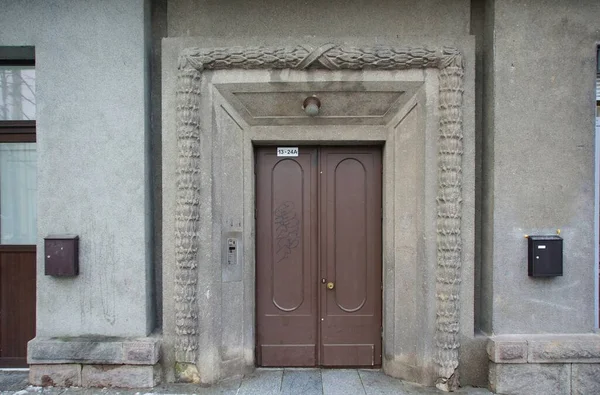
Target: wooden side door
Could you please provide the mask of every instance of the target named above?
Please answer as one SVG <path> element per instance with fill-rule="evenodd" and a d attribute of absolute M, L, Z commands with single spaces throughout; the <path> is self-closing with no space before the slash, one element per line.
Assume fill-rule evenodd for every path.
<path fill-rule="evenodd" d="M 260 366 L 315 366 L 317 362 L 317 296 L 318 292 L 317 249 L 317 149 L 302 147 L 298 157 L 277 157 L 275 147 L 263 147 L 256 150 L 256 230 L 256 247 L 257 361 Z"/>
<path fill-rule="evenodd" d="M 381 364 L 381 294 L 382 290 L 381 263 L 381 220 L 382 216 L 381 187 L 382 163 L 380 147 L 369 147 L 351 148 L 342 147 L 337 148 L 322 148 L 320 159 L 320 229 L 321 273 L 326 282 L 321 288 L 321 365 L 326 366 L 375 366 Z"/>
<path fill-rule="evenodd" d="M 36 304 L 36 240 L 37 236 L 36 215 L 37 165 L 35 107 L 35 70 L 33 60 L 1 60 L 0 65 L 0 367 L 26 367 L 27 342 L 35 336 Z"/>
<path fill-rule="evenodd" d="M 0 245 L 0 367 L 27 367 L 26 356 L 27 342 L 35 336 L 35 311 L 36 289 L 36 247 L 32 245 Z"/>

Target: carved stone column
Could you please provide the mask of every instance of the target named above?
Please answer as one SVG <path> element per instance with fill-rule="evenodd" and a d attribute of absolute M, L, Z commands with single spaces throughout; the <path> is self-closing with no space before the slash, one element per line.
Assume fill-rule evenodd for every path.
<path fill-rule="evenodd" d="M 198 230 L 201 225 L 199 205 L 201 184 L 200 179 L 200 144 L 199 105 L 201 73 L 193 68 L 181 69 L 178 78 L 177 105 L 177 132 L 178 154 L 175 244 L 176 262 L 176 358 L 177 362 L 195 364 L 198 350 L 198 339 L 197 270 L 197 265 L 199 249 Z"/>
<path fill-rule="evenodd" d="M 438 373 L 437 387 L 446 391 L 458 388 L 459 334 L 460 327 L 459 313 L 462 249 L 461 224 L 462 202 L 462 157 L 463 153 L 462 106 L 464 68 L 461 54 L 451 49 L 445 49 L 441 61 L 439 84 L 439 109 L 440 119 L 438 141 L 438 184 L 437 207 L 437 255 L 436 288 L 437 307 L 436 316 L 436 338 Z"/>

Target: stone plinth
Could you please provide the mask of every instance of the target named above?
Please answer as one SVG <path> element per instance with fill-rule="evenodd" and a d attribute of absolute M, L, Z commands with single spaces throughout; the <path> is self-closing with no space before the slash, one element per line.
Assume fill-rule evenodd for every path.
<path fill-rule="evenodd" d="M 595 334 L 558 334 L 554 335 L 510 335 L 491 337 L 488 342 L 487 349 L 490 361 L 489 374 L 489 387 L 491 391 L 504 394 L 585 394 L 600 393 L 600 336 Z"/>
<path fill-rule="evenodd" d="M 139 388 L 152 387 L 160 383 L 160 370 L 159 363 L 161 342 L 159 338 L 152 337 L 144 338 L 129 338 L 90 336 L 86 337 L 52 338 L 36 338 L 28 343 L 28 362 L 31 366 L 30 375 L 30 382 L 34 385 L 67 387 L 71 386 L 100 387 L 108 386 L 130 388 Z"/>

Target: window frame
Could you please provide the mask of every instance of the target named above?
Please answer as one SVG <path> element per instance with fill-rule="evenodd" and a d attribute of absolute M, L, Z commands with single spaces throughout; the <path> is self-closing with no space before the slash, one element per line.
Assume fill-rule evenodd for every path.
<path fill-rule="evenodd" d="M 36 143 L 36 120 L 0 120 L 0 143 Z M 35 244 L 0 244 L 0 251 L 7 252 L 18 252 L 35 251 Z M 0 66 L 35 66 L 35 60 L 31 59 L 0 59 Z"/>
<path fill-rule="evenodd" d="M 22 142 L 36 142 L 36 120 L 0 120 L 0 143 L 8 143 L 13 142 L 17 143 Z M 35 59 L 0 59 L 0 66 L 35 66 Z"/>

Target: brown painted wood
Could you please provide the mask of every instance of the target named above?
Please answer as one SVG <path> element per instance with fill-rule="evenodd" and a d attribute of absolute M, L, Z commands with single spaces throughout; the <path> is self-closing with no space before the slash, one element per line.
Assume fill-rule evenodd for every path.
<path fill-rule="evenodd" d="M 36 266 L 36 251 L 35 246 L 24 246 L 2 245 L 0 249 L 0 367 L 27 367 L 26 354 L 27 342 L 35 336 Z"/>
<path fill-rule="evenodd" d="M 276 147 L 263 147 L 256 150 L 257 259 L 256 263 L 257 315 L 257 363 L 262 366 L 379 366 L 381 361 L 381 149 L 377 147 L 325 147 L 317 148 L 301 147 L 299 158 L 277 158 Z M 336 284 L 332 290 L 327 290 L 327 281 Z"/>
<path fill-rule="evenodd" d="M 19 120 L 15 121 L 11 120 L 12 121 L 0 121 L 0 143 L 7 143 L 30 142 L 36 142 L 36 120 Z"/>
<path fill-rule="evenodd" d="M 321 348 L 321 362 L 323 366 L 376 366 L 381 364 L 381 166 L 381 151 L 379 147 L 358 147 L 322 148 L 320 159 L 322 175 L 320 180 L 321 272 L 326 281 L 335 283 L 334 289 L 330 290 L 325 286 L 321 286 Z"/>
<path fill-rule="evenodd" d="M 257 299 L 257 361 L 260 366 L 315 366 L 317 350 L 317 221 L 317 149 L 303 148 L 299 156 L 295 158 L 277 158 L 275 146 L 256 149 L 256 168 L 257 250 L 256 277 Z"/>

